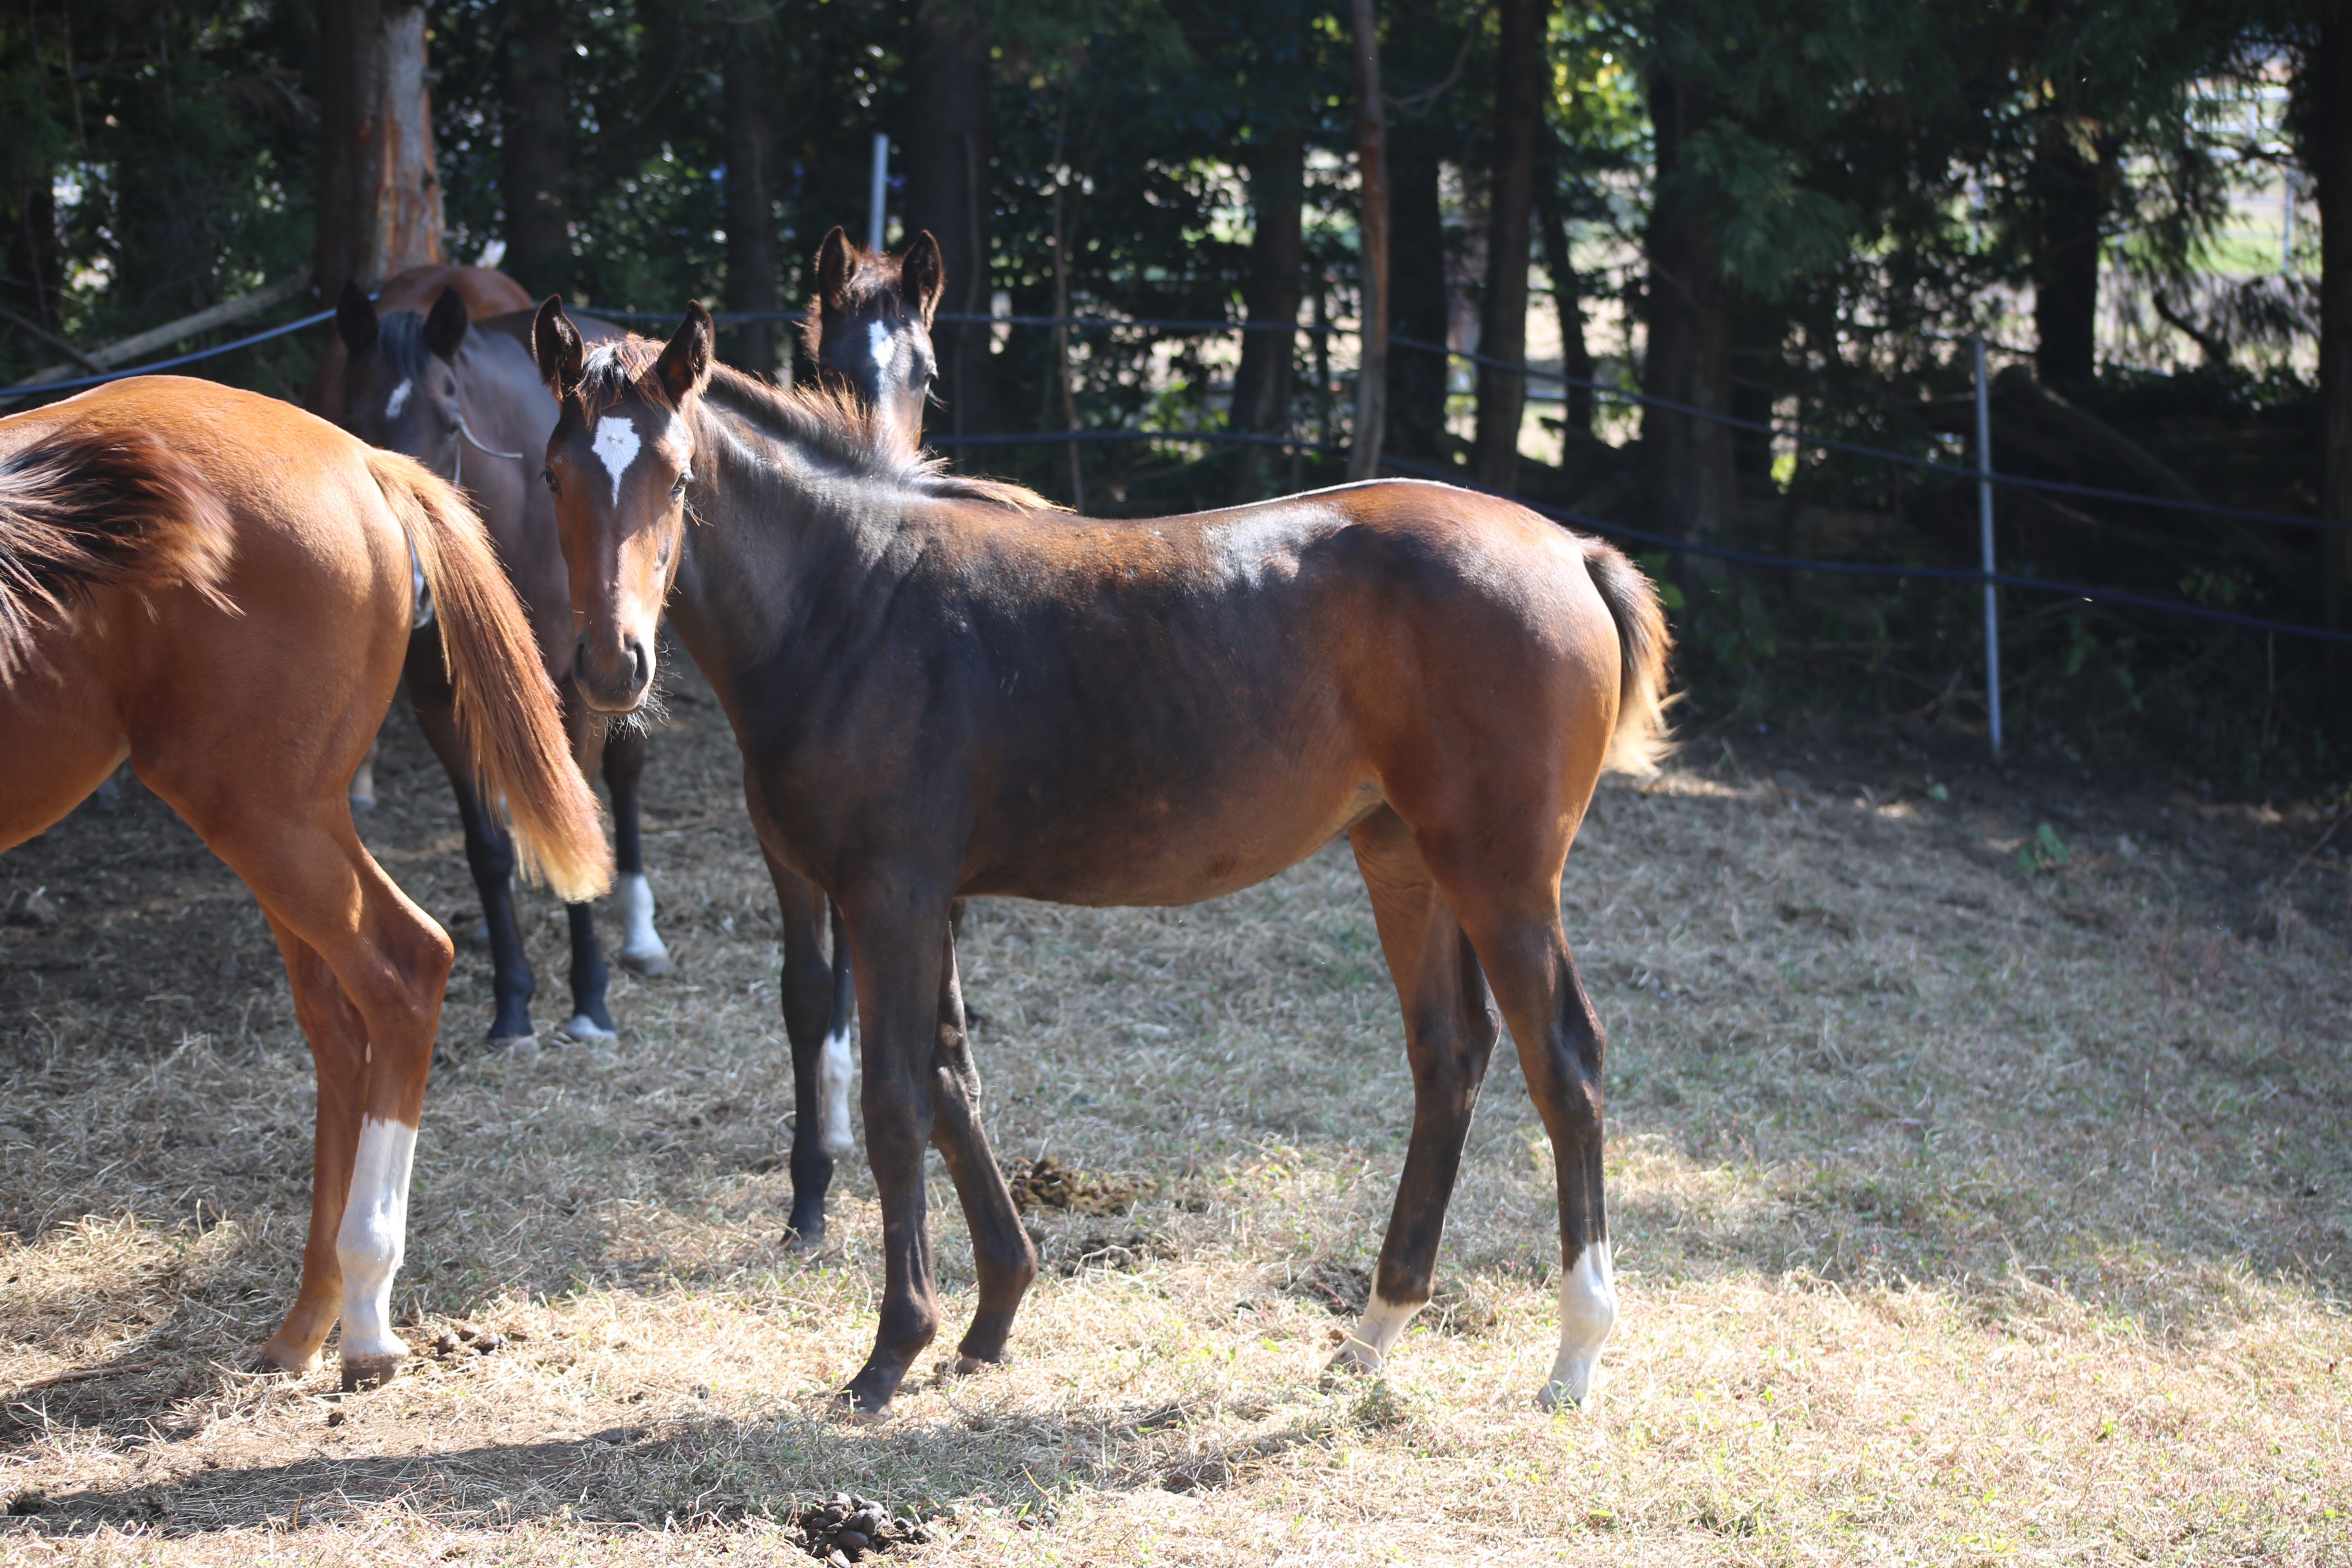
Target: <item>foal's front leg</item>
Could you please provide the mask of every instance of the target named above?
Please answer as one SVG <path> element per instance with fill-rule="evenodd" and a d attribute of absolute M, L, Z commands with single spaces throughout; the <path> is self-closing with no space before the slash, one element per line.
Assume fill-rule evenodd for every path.
<path fill-rule="evenodd" d="M 923 1179 L 923 1153 L 933 1133 L 933 1081 L 942 962 L 949 942 L 949 891 L 879 879 L 841 890 L 840 900 L 850 937 L 862 1028 L 862 1101 L 869 1158 L 882 1210 L 886 1277 L 876 1343 L 869 1358 L 841 1396 L 852 1409 L 885 1412 L 906 1373 L 937 1332 L 939 1317 Z"/>

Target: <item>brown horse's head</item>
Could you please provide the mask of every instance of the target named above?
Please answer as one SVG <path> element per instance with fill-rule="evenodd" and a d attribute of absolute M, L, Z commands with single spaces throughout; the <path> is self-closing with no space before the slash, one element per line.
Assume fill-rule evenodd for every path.
<path fill-rule="evenodd" d="M 337 304 L 337 325 L 346 351 L 343 394 L 344 426 L 369 444 L 412 456 L 446 479 L 458 474 L 461 416 L 456 361 L 469 329 L 466 302 L 454 287 L 444 289 L 427 315 L 400 310 L 382 315 L 357 285 L 346 282 Z"/>
<path fill-rule="evenodd" d="M 803 337 L 822 384 L 854 395 L 886 425 L 889 444 L 911 452 L 920 443 L 923 411 L 936 376 L 936 359 L 929 331 L 944 287 L 943 262 L 939 245 L 925 230 L 898 256 L 858 248 L 837 226 L 825 237 L 817 258 L 818 290 L 809 306 Z"/>
<path fill-rule="evenodd" d="M 548 442 L 544 479 L 554 497 L 560 542 L 567 564 L 577 637 L 572 674 L 588 707 L 607 714 L 631 711 L 643 704 L 653 687 L 656 628 L 677 566 L 694 454 L 691 416 L 712 368 L 713 321 L 699 303 L 689 306 L 683 322 L 666 347 L 635 337 L 586 350 L 558 299 L 551 296 L 536 314 L 532 340 L 536 363 L 560 406 L 560 419 Z"/>

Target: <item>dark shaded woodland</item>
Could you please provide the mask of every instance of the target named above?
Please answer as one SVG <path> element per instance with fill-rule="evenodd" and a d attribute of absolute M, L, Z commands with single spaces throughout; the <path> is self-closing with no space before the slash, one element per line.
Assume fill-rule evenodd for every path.
<path fill-rule="evenodd" d="M 1774 555 L 1968 569 L 1978 558 L 1971 485 L 1705 418 L 1705 412 L 1972 465 L 1971 335 L 1993 340 L 1992 450 L 2002 471 L 2193 504 L 2170 508 L 2060 492 L 2003 491 L 1996 528 L 2004 571 L 2352 632 L 2352 532 L 2221 517 L 2194 502 L 2352 522 L 2352 6 L 2142 0 L 1393 0 L 1377 10 L 1391 331 L 1380 448 L 1393 471 L 1439 471 L 1648 535 Z M 939 237 L 952 314 L 1089 319 L 1075 328 L 942 321 L 936 439 L 1108 427 L 1292 437 L 1297 447 L 1167 440 L 949 447 L 951 456 L 1109 514 L 1205 507 L 1345 477 L 1363 279 L 1350 6 L 1291 0 L 672 0 L 661 5 L 522 0 L 32 0 L 0 19 L 0 381 L 79 372 L 104 346 L 305 274 L 269 308 L 180 338 L 182 353 L 313 311 L 341 284 L 427 258 L 490 264 L 587 308 L 671 313 L 690 298 L 754 316 L 798 304 L 824 231 L 865 232 L 873 135 L 890 136 L 889 233 Z M 2012 590 L 2004 596 L 2005 691 L 2015 754 L 2047 764 L 2154 767 L 2231 793 L 2333 787 L 2352 753 L 2352 647 L 2115 604 Z M 1975 728 L 1985 722 L 1978 595 L 1965 584 L 1749 567 L 1637 542 L 1675 600 L 1693 730 L 1809 718 Z M 203 363 L 198 373 L 299 397 L 322 338 L 311 331 Z M 792 373 L 788 323 L 732 324 L 721 352 L 765 374 Z M 1271 323 L 1278 330 L 1209 334 L 1103 319 Z M 372 163 L 390 125 L 407 164 Z M 1631 405 L 1638 391 L 1702 412 Z"/>

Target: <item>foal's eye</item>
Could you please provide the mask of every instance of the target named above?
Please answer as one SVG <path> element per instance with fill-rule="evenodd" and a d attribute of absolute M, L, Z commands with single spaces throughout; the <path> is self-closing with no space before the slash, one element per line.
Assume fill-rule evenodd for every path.
<path fill-rule="evenodd" d="M 692 476 L 690 470 L 680 474 L 671 488 L 670 496 L 673 500 L 681 499 L 692 480 Z"/>
<path fill-rule="evenodd" d="M 556 477 L 551 469 L 543 469 L 541 476 L 544 484 L 551 493 L 556 492 L 558 489 L 558 482 Z"/>

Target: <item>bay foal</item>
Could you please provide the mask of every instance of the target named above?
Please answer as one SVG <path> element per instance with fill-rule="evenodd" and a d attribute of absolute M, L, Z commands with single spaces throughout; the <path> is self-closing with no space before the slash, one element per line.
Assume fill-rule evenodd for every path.
<path fill-rule="evenodd" d="M 411 1156 L 452 947 L 368 855 L 354 831 L 345 787 L 400 678 L 423 577 L 436 611 L 461 726 L 487 796 L 507 802 L 522 858 L 568 898 L 589 897 L 610 874 L 595 805 L 565 752 L 553 694 L 504 576 L 477 521 L 451 489 L 407 458 L 378 451 L 287 404 L 201 381 L 155 375 L 116 383 L 0 422 L 0 849 L 55 824 L 125 760 L 253 889 L 278 941 L 319 1079 L 312 1206 L 299 1295 L 263 1354 L 281 1369 L 310 1370 L 339 1318 L 344 1388 L 382 1382 L 407 1352 L 388 1321 L 392 1283 L 403 1254 Z"/>
<path fill-rule="evenodd" d="M 593 777 L 600 758 L 611 798 L 617 867 L 613 900 L 624 925 L 620 962 L 642 974 L 666 974 L 674 965 L 655 924 L 655 898 L 644 864 L 639 789 L 646 754 L 646 731 L 638 721 L 613 722 L 581 705 L 569 679 L 575 635 L 551 499 L 535 477 L 544 443 L 558 416 L 524 343 L 529 312 L 469 321 L 467 301 L 455 286 L 446 287 L 426 310 L 382 309 L 348 284 L 339 302 L 337 323 L 344 369 L 333 386 L 343 426 L 375 446 L 407 454 L 458 485 L 477 510 L 526 612 L 543 662 L 562 699 L 569 743 L 583 774 Z M 536 987 L 516 906 L 512 849 L 493 809 L 474 789 L 475 768 L 457 723 L 436 633 L 426 626 L 411 641 L 405 684 L 421 729 L 451 782 L 463 827 L 465 853 L 483 906 L 492 969 L 493 1044 L 532 1038 L 530 1005 Z M 612 1038 L 617 1031 L 607 1000 L 609 975 L 589 903 L 569 904 L 571 1009 L 560 1032 L 574 1039 Z M 618 336 L 617 330 L 592 321 L 589 331 Z"/>
<path fill-rule="evenodd" d="M 1196 516 L 1119 522 L 1071 520 L 1013 488 L 950 478 L 905 457 L 842 399 L 777 392 L 711 363 L 711 320 L 696 306 L 666 347 L 634 339 L 587 349 L 551 300 L 533 333 L 539 363 L 563 408 L 546 458 L 582 631 L 574 679 L 592 705 L 627 712 L 651 689 L 655 630 L 663 610 L 720 694 L 744 755 L 753 825 L 772 858 L 829 891 L 843 910 L 856 970 L 867 1142 L 883 1212 L 886 1284 L 875 1348 L 843 1395 L 855 1407 L 881 1411 L 939 1327 L 921 1168 L 927 1142 L 943 1153 L 971 1231 L 981 1298 L 958 1364 L 998 1363 L 1036 1261 L 981 1128 L 967 1040 L 939 1024 L 957 986 L 949 912 L 959 895 L 994 894 L 1091 905 L 1186 903 L 1248 887 L 1349 833 L 1404 1014 L 1415 1122 L 1369 1310 L 1339 1360 L 1375 1367 L 1431 1291 L 1435 1248 L 1501 1011 L 1554 1152 L 1562 1252 L 1560 1343 L 1540 1400 L 1582 1402 L 1616 1311 L 1601 1167 L 1602 1030 L 1578 980 L 1559 921 L 1559 881 L 1568 848 L 1604 764 L 1643 769 L 1658 746 L 1667 636 L 1651 585 L 1619 552 L 1503 500 L 1425 482 L 1376 482 Z"/>

